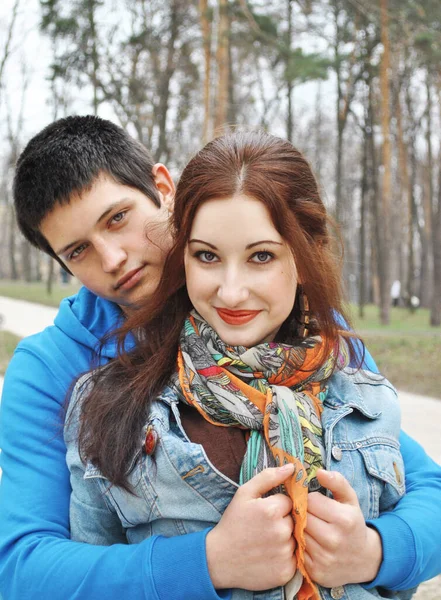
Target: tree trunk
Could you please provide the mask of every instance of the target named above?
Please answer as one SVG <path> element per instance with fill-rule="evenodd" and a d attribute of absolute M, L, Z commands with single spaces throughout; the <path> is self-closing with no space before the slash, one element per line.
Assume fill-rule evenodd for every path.
<path fill-rule="evenodd" d="M 167 115 L 169 107 L 170 93 L 170 82 L 174 72 L 175 66 L 175 46 L 178 34 L 179 26 L 179 0 L 173 0 L 170 5 L 170 22 L 168 44 L 167 42 L 166 66 L 159 88 L 159 100 L 156 117 L 159 128 L 159 138 L 157 150 L 155 156 L 157 162 L 168 159 L 167 134 Z"/>
<path fill-rule="evenodd" d="M 0 61 L 0 100 L 2 99 L 3 81 L 4 71 L 8 60 L 11 54 L 12 50 L 13 35 L 18 13 L 21 0 L 15 0 L 12 7 L 12 11 L 11 19 L 6 35 L 6 41 L 3 49 L 2 54 Z"/>
<path fill-rule="evenodd" d="M 432 295 L 432 285 L 433 277 L 432 273 L 433 269 L 432 260 L 432 253 L 431 236 L 425 227 L 420 230 L 421 248 L 421 268 L 419 296 L 420 302 L 420 306 L 427 308 L 430 307 Z"/>
<path fill-rule="evenodd" d="M 21 271 L 23 279 L 28 283 L 32 281 L 31 253 L 31 247 L 28 241 L 24 237 L 21 241 Z"/>
<path fill-rule="evenodd" d="M 10 275 L 11 280 L 18 280 L 18 272 L 16 258 L 16 229 L 15 212 L 14 208 L 11 203 L 9 206 L 9 249 Z"/>
<path fill-rule="evenodd" d="M 229 74 L 228 89 L 228 102 L 227 119 L 227 123 L 232 124 L 237 124 L 237 106 L 235 100 L 235 82 L 234 77 L 233 64 L 232 47 L 230 43 L 228 45 L 228 70 Z"/>
<path fill-rule="evenodd" d="M 95 10 L 96 6 L 94 0 L 88 2 L 88 13 L 91 41 L 92 47 L 91 52 L 92 56 L 92 71 L 93 101 L 94 116 L 98 114 L 98 108 L 99 104 L 98 97 L 98 74 L 99 62 L 97 46 L 97 38 L 96 29 Z"/>
<path fill-rule="evenodd" d="M 293 105 L 292 100 L 293 88 L 293 84 L 291 66 L 292 40 L 292 0 L 287 0 L 287 29 L 286 52 L 286 63 L 285 68 L 287 105 L 286 128 L 286 136 L 288 140 L 292 142 L 293 126 Z"/>
<path fill-rule="evenodd" d="M 316 105 L 315 110 L 316 114 L 315 121 L 315 132 L 314 155 L 314 168 L 316 176 L 320 184 L 322 184 L 322 178 L 323 162 L 322 157 L 323 153 L 322 144 L 323 115 L 322 108 L 322 88 L 320 80 L 317 86 Z"/>
<path fill-rule="evenodd" d="M 430 324 L 437 327 L 441 326 L 441 167 L 440 165 L 438 173 L 438 204 L 436 213 L 434 214 L 432 236 L 433 266 L 433 288 L 430 320 Z M 441 158 L 441 151 L 440 153 L 440 160 Z M 440 161 L 438 162 L 441 166 Z"/>
<path fill-rule="evenodd" d="M 410 287 L 409 282 L 413 275 L 413 225 L 412 202 L 410 180 L 408 166 L 409 158 L 407 146 L 404 140 L 402 110 L 401 97 L 401 89 L 399 88 L 396 95 L 395 110 L 397 126 L 397 134 L 398 156 L 400 180 L 400 196 L 402 200 L 402 205 L 400 208 L 400 214 L 401 218 L 400 229 L 403 233 L 408 229 L 408 235 L 407 240 L 403 234 L 400 246 L 400 280 L 402 284 L 403 297 L 408 292 Z M 405 254 L 407 250 L 408 256 L 407 266 L 405 263 Z"/>
<path fill-rule="evenodd" d="M 40 282 L 42 281 L 42 275 L 41 264 L 42 256 L 44 256 L 41 251 L 35 248 L 32 248 L 33 267 L 33 274 L 34 272 L 33 278 L 35 281 Z"/>
<path fill-rule="evenodd" d="M 371 196 L 372 200 L 371 207 L 371 212 L 373 227 L 373 231 L 372 235 L 374 238 L 371 248 L 372 286 L 372 299 L 375 304 L 379 304 L 380 298 L 379 270 L 381 261 L 380 252 L 382 246 L 380 218 L 380 212 L 379 189 L 377 177 L 378 170 L 374 134 L 375 121 L 374 118 L 373 93 L 372 86 L 369 84 L 368 107 L 368 124 L 367 131 L 368 153 L 368 185 L 371 190 Z"/>
<path fill-rule="evenodd" d="M 432 195 L 432 209 L 431 213 L 432 223 L 432 243 L 433 265 L 433 280 L 431 305 L 430 324 L 437 327 L 441 326 L 441 165 L 438 171 L 438 196 L 436 206 L 434 195 Z M 428 78 L 428 124 L 431 123 L 431 109 L 432 105 L 431 84 L 430 78 Z M 428 141 L 431 149 L 431 127 L 428 126 Z M 437 97 L 441 96 L 440 92 Z M 441 158 L 441 150 L 439 155 Z"/>
<path fill-rule="evenodd" d="M 422 208 L 422 214 L 423 218 L 421 223 L 421 217 L 418 221 L 418 228 L 420 236 L 421 246 L 421 261 L 420 274 L 419 291 L 420 305 L 426 308 L 430 307 L 432 295 L 432 239 L 432 224 L 431 213 L 430 192 L 431 188 L 428 173 L 428 166 L 426 165 L 422 170 Z"/>
<path fill-rule="evenodd" d="M 337 142 L 336 165 L 335 198 L 335 216 L 337 223 L 341 226 L 343 226 L 342 220 L 343 218 L 342 195 L 343 160 L 343 142 L 344 126 L 339 117 L 338 116 L 337 133 Z"/>
<path fill-rule="evenodd" d="M 54 279 L 54 270 L 55 262 L 50 256 L 49 258 L 49 265 L 47 278 L 46 285 L 46 290 L 48 295 L 52 294 L 53 283 Z"/>
<path fill-rule="evenodd" d="M 208 0 L 199 0 L 200 22 L 202 34 L 204 54 L 204 89 L 203 96 L 204 114 L 202 136 L 202 143 L 205 145 L 209 140 L 209 131 L 211 120 L 210 89 L 211 69 L 211 25 L 209 11 Z"/>
<path fill-rule="evenodd" d="M 383 176 L 380 214 L 381 218 L 382 242 L 380 254 L 379 272 L 380 278 L 380 320 L 383 325 L 389 324 L 390 316 L 390 251 L 391 243 L 390 220 L 390 209 L 392 190 L 391 180 L 392 166 L 392 158 L 390 132 L 390 96 L 389 89 L 390 55 L 388 12 L 388 0 L 380 0 L 381 16 L 381 38 L 383 46 L 383 53 L 380 65 L 380 97 L 383 144 L 382 152 L 384 172 Z"/>
<path fill-rule="evenodd" d="M 230 76 L 229 69 L 229 23 L 228 0 L 219 0 L 219 12 L 216 59 L 218 72 L 217 83 L 217 102 L 215 118 L 215 129 L 217 135 L 221 134 L 227 123 L 229 88 L 229 80 Z"/>
<path fill-rule="evenodd" d="M 369 144 L 368 137 L 370 128 L 367 122 L 364 131 L 363 147 L 362 166 L 361 192 L 360 211 L 359 253 L 359 317 L 364 318 L 364 307 L 366 300 L 366 227 L 368 196 L 368 160 Z"/>
<path fill-rule="evenodd" d="M 415 251 L 414 249 L 415 243 L 414 239 L 417 225 L 417 212 L 416 208 L 415 195 L 417 176 L 416 137 L 416 127 L 414 115 L 412 99 L 410 93 L 410 88 L 408 84 L 406 91 L 406 107 L 410 122 L 409 156 L 410 164 L 409 193 L 409 210 L 408 215 L 409 219 L 408 228 L 408 245 L 409 249 L 408 262 L 408 279 L 406 288 L 407 296 L 407 300 L 409 304 L 409 310 L 414 311 L 410 302 L 411 298 L 416 294 L 415 265 Z"/>

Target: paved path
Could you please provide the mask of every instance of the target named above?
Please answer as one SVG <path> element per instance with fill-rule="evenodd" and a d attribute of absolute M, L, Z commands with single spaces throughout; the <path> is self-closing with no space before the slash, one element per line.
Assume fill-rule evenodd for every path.
<path fill-rule="evenodd" d="M 22 337 L 28 336 L 40 331 L 52 323 L 58 309 L 20 300 L 12 299 L 0 296 L 0 306 L 1 328 Z"/>
<path fill-rule="evenodd" d="M 402 412 L 402 426 L 403 430 L 417 440 L 426 450 L 429 455 L 436 461 L 441 464 L 441 399 L 436 399 L 407 392 L 400 391 L 399 396 Z M 441 588 L 440 590 L 439 600 L 441 600 Z M 419 410 L 414 410 L 416 406 Z"/>
<path fill-rule="evenodd" d="M 441 464 L 441 399 L 435 399 L 400 391 L 400 398 L 402 409 L 402 417 L 403 429 L 423 445 L 432 458 Z M 27 302 L 0 297 L 0 314 L 3 318 L 2 328 L 22 337 L 40 331 L 53 322 L 57 309 Z M 441 577 L 437 577 L 421 586 L 414 600 L 441 600 Z M 0 394 L 1 392 L 2 380 L 0 376 Z M 419 411 L 412 410 L 416 405 Z"/>

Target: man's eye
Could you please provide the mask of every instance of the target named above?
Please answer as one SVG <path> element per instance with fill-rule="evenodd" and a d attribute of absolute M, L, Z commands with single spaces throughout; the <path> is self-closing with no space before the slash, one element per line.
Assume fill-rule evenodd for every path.
<path fill-rule="evenodd" d="M 252 262 L 258 263 L 262 264 L 270 262 L 274 257 L 275 256 L 271 253 L 266 251 L 262 251 L 254 254 L 251 258 Z"/>
<path fill-rule="evenodd" d="M 81 244 L 81 245 L 75 248 L 70 254 L 68 258 L 70 259 L 74 259 L 78 257 L 85 249 L 88 246 L 85 244 Z"/>
<path fill-rule="evenodd" d="M 208 263 L 216 262 L 217 257 L 214 253 L 206 251 L 201 251 L 196 253 L 196 256 L 201 262 Z"/>

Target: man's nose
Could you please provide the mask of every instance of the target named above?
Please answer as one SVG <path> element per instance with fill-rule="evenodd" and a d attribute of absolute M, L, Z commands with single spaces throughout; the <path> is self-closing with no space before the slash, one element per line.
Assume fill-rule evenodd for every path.
<path fill-rule="evenodd" d="M 127 254 L 123 248 L 117 245 L 102 244 L 104 245 L 100 248 L 101 261 L 103 272 L 109 273 L 116 272 L 123 265 L 127 258 Z"/>
<path fill-rule="evenodd" d="M 225 308 L 234 308 L 247 300 L 249 296 L 249 288 L 242 274 L 237 269 L 231 269 L 226 271 L 219 285 L 217 293 Z"/>

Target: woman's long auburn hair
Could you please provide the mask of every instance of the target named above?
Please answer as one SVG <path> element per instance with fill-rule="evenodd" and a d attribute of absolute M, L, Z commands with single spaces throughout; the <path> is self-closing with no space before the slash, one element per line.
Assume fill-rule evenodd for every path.
<path fill-rule="evenodd" d="M 175 370 L 180 331 L 191 307 L 185 284 L 184 254 L 196 212 L 201 205 L 211 199 L 228 198 L 243 195 L 259 200 L 267 207 L 275 227 L 292 249 L 298 275 L 309 302 L 310 311 L 314 316 L 315 330 L 311 333 L 321 333 L 325 341 L 322 361 L 338 343 L 342 318 L 350 323 L 343 304 L 340 269 L 330 243 L 328 215 L 321 199 L 317 183 L 306 159 L 287 141 L 260 131 L 229 133 L 213 140 L 197 153 L 185 168 L 178 183 L 171 226 L 174 243 L 166 259 L 162 277 L 155 293 L 133 312 L 117 333 L 119 351 L 117 358 L 92 374 L 92 391 L 84 398 L 80 422 L 79 445 L 82 458 L 92 462 L 110 482 L 129 490 L 128 475 L 134 457 L 140 448 L 142 429 L 146 421 L 150 402 L 164 387 Z M 127 336 L 136 334 L 136 346 L 128 352 L 124 352 Z M 350 338 L 351 358 L 360 360 Z M 286 321 L 280 331 L 290 331 Z M 299 316 L 292 313 L 288 321 Z"/>

